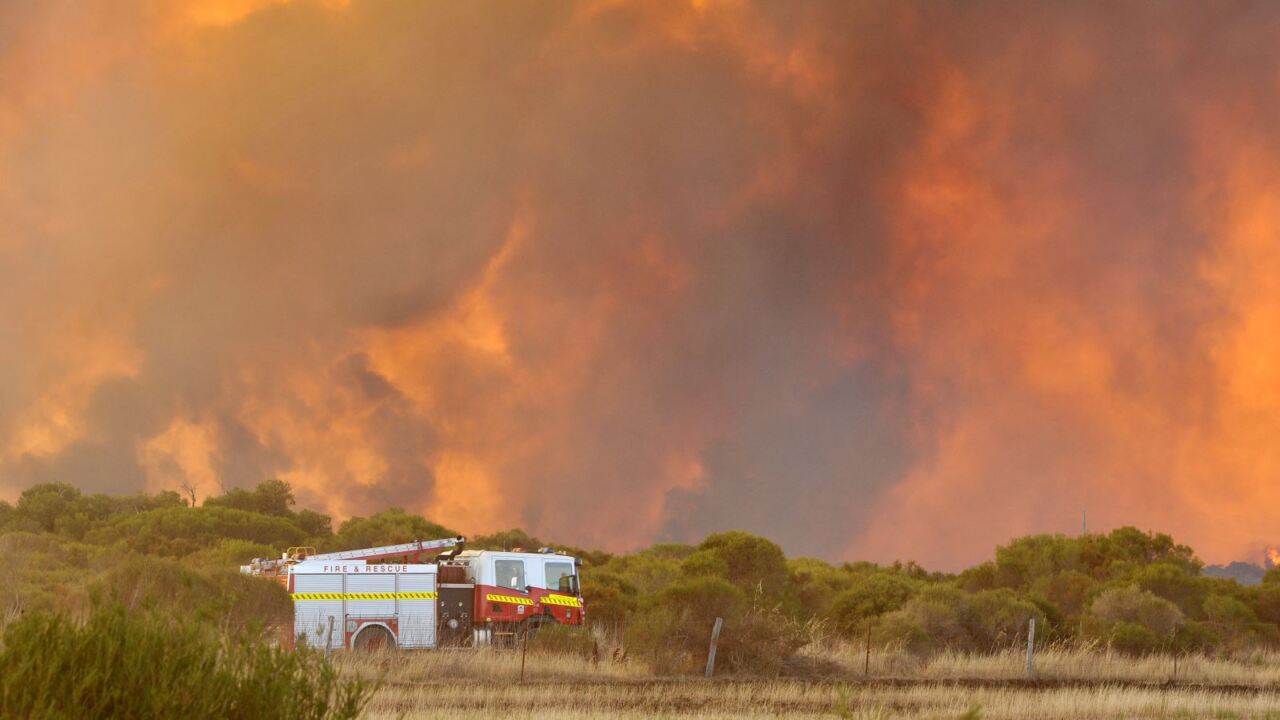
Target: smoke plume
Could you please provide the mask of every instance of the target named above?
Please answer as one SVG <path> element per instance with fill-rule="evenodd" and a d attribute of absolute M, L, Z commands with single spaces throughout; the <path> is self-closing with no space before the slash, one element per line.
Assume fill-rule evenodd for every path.
<path fill-rule="evenodd" d="M 1280 8 L 1272 4 L 771 3 L 728 0 L 422 3 L 416 0 L 52 0 L 0 6 L 0 496 L 11 499 L 32 482 L 62 480 L 101 492 L 193 488 L 202 496 L 276 476 L 294 483 L 301 503 L 346 516 L 397 504 L 469 533 L 520 525 L 545 537 L 618 550 L 737 526 L 778 539 L 791 553 L 963 566 L 1017 533 L 1076 531 L 1085 508 L 1093 530 L 1127 523 L 1171 532 L 1215 561 L 1256 553 L 1278 530 L 1269 512 L 1280 500 L 1280 138 Z"/>

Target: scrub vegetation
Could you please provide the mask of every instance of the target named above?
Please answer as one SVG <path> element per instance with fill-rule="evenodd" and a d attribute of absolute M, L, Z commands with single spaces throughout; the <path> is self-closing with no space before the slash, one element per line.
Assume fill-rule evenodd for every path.
<path fill-rule="evenodd" d="M 308 651 L 289 652 L 267 645 L 251 631 L 219 632 L 177 616 L 152 610 L 131 612 L 115 601 L 98 604 L 82 621 L 70 621 L 63 615 L 41 611 L 28 614 L 6 626 L 0 651 L 0 709 L 5 717 L 40 718 L 285 718 L 301 720 L 334 720 L 358 717 L 376 684 L 342 676 L 320 656 Z"/>
<path fill-rule="evenodd" d="M 8 564 L 0 592 L 0 667 L 6 679 L 3 701 L 23 716 L 64 716 L 47 698 L 98 696 L 55 683 L 72 682 L 50 668 L 80 668 L 81 682 L 106 682 L 119 667 L 160 674 L 204 662 L 217 686 L 199 694 L 232 710 L 268 685 L 257 673 L 302 674 L 323 685 L 302 689 L 330 701 L 307 717 L 336 717 L 359 708 L 372 684 L 385 681 L 368 706 L 374 717 L 409 711 L 419 694 L 456 698 L 456 713 L 491 713 L 501 702 L 530 705 L 529 718 L 572 714 L 568 705 L 537 706 L 536 694 L 572 682 L 585 714 L 651 715 L 769 714 L 779 702 L 801 714 L 877 717 L 878 707 L 895 708 L 893 717 L 958 716 L 977 706 L 984 717 L 1012 716 L 1000 707 L 1024 708 L 1038 692 L 1048 707 L 1103 707 L 1100 684 L 1118 684 L 1136 709 L 1164 682 L 1184 688 L 1161 697 L 1198 706 L 1221 694 L 1226 712 L 1250 717 L 1250 702 L 1280 684 L 1280 573 L 1270 572 L 1258 587 L 1205 576 L 1193 550 L 1164 535 L 1124 527 L 1103 535 L 1023 537 L 996 548 L 993 560 L 956 574 L 932 572 L 911 562 L 882 565 L 788 557 L 770 540 L 739 531 L 714 534 L 696 544 L 661 544 L 623 555 L 559 546 L 582 559 L 589 627 L 545 629 L 530 641 L 527 657 L 506 651 L 416 653 L 407 658 L 339 657 L 335 662 L 274 649 L 290 625 L 291 603 L 279 584 L 241 575 L 236 566 L 296 544 L 332 550 L 452 536 L 458 531 L 396 508 L 334 524 L 328 516 L 296 506 L 289 484 L 270 479 L 252 490 L 236 489 L 196 505 L 176 492 L 127 496 L 90 495 L 58 482 L 30 487 L 14 504 L 0 503 L 0 550 Z M 726 682 L 722 703 L 704 699 L 718 692 L 691 678 L 702 675 L 711 625 L 723 617 L 715 675 Z M 954 682 L 1023 683 L 1028 623 L 1034 618 L 1039 686 L 950 688 Z M 531 550 L 551 544 L 514 530 L 469 539 L 468 547 Z M 99 672 L 92 663 L 113 640 L 169 660 L 130 667 L 127 655 Z M 183 698 L 198 691 L 177 676 L 152 683 Z M 473 683 L 477 693 L 436 688 L 442 678 Z M 751 692 L 777 699 L 752 707 Z"/>

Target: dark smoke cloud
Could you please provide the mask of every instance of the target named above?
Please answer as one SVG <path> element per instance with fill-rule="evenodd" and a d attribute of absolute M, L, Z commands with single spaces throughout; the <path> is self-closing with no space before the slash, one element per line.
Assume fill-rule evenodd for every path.
<path fill-rule="evenodd" d="M 295 484 L 303 501 L 345 516 L 398 503 L 468 532 L 520 525 L 548 537 L 618 549 L 738 526 L 772 536 L 792 552 L 828 557 L 912 557 L 954 568 L 1019 532 L 1071 530 L 1086 505 L 1102 525 L 1132 523 L 1172 530 L 1217 559 L 1263 543 L 1280 384 L 1268 330 L 1280 297 L 1267 281 L 1280 264 L 1268 241 L 1280 224 L 1274 156 L 1277 12 L 1269 6 L 770 3 L 202 2 L 58 2 L 0 7 L 0 217 L 0 493 L 55 479 L 115 492 L 193 486 L 203 495 L 277 475 Z"/>

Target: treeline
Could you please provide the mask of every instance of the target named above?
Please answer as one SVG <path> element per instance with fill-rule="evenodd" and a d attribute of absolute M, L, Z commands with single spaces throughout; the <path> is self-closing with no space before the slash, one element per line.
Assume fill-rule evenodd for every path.
<path fill-rule="evenodd" d="M 1227 653 L 1280 644 L 1280 574 L 1270 572 L 1261 586 L 1245 587 L 1230 579 L 1205 577 L 1193 550 L 1164 535 L 1123 528 L 1104 535 L 1023 537 L 997 548 L 993 560 L 957 574 L 930 572 L 915 564 L 830 563 L 810 558 L 787 558 L 775 542 L 739 531 L 713 534 L 699 544 L 663 544 L 621 555 L 565 547 L 584 560 L 584 589 L 591 623 L 617 633 L 633 651 L 680 654 L 701 644 L 714 616 L 727 619 L 722 648 L 729 664 L 761 668 L 820 636 L 860 638 L 870 629 L 877 639 L 924 653 L 944 647 L 982 652 L 1004 648 L 1024 638 L 1028 619 L 1035 617 L 1039 636 L 1049 641 L 1092 641 L 1130 654 L 1169 650 Z M 26 490 L 14 505 L 0 502 L 0 548 L 10 565 L 0 600 L 11 614 L 26 608 L 76 609 L 90 594 L 106 592 L 163 603 L 181 595 L 212 617 L 288 617 L 288 600 L 276 586 L 237 576 L 234 568 L 254 557 L 274 556 L 290 545 L 312 545 L 323 551 L 453 536 L 457 531 L 396 508 L 347 520 L 335 528 L 328 516 L 296 507 L 289 484 L 272 479 L 251 490 L 236 489 L 191 508 L 176 492 L 127 496 L 90 495 L 64 484 L 41 484 Z M 470 548 L 533 549 L 549 544 L 516 530 L 469 539 Z"/>

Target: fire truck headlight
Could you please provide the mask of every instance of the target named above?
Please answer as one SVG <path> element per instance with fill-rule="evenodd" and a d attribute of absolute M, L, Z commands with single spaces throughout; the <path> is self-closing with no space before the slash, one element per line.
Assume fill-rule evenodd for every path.
<path fill-rule="evenodd" d="M 459 622 L 457 618 L 450 618 L 447 622 L 448 627 L 452 630 L 457 630 L 459 626 Z"/>

